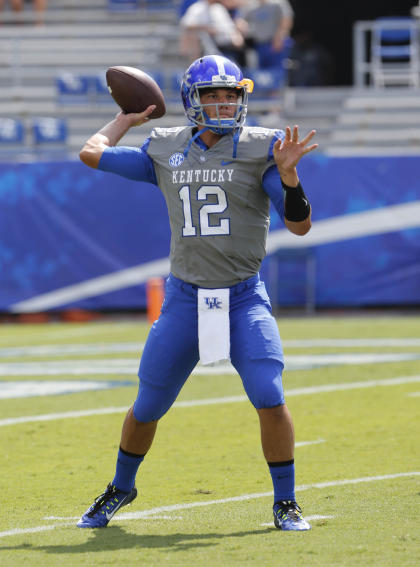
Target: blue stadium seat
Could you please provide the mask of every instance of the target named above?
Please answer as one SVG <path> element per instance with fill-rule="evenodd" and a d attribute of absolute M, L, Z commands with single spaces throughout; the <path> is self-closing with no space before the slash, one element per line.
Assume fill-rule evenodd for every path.
<path fill-rule="evenodd" d="M 35 146 L 46 145 L 50 145 L 58 147 L 63 147 L 66 145 L 68 136 L 68 129 L 66 121 L 64 119 L 51 117 L 41 117 L 33 119 L 32 126 L 33 141 Z"/>
<path fill-rule="evenodd" d="M 418 23 L 412 18 L 403 17 L 397 18 L 383 17 L 375 20 L 372 33 L 371 52 L 373 81 L 375 86 L 382 87 L 389 85 L 405 85 L 419 87 L 420 83 L 419 75 L 420 53 L 420 45 Z"/>
<path fill-rule="evenodd" d="M 144 69 L 144 71 L 154 79 L 162 90 L 165 86 L 165 78 L 163 73 L 159 71 L 154 70 L 150 70 Z"/>
<path fill-rule="evenodd" d="M 115 104 L 110 93 L 107 85 L 105 73 L 101 73 L 92 77 L 93 95 L 94 102 L 107 104 L 111 103 Z"/>
<path fill-rule="evenodd" d="M 175 70 L 172 74 L 170 80 L 171 84 L 170 86 L 171 90 L 179 96 L 184 70 L 178 69 L 180 70 Z"/>
<path fill-rule="evenodd" d="M 287 74 L 286 70 L 281 68 L 277 68 L 275 69 L 269 69 L 265 70 L 257 69 L 250 69 L 245 72 L 245 76 L 253 80 L 254 84 L 254 90 L 251 97 L 259 98 L 264 97 L 282 87 L 286 85 Z"/>
<path fill-rule="evenodd" d="M 138 0 L 108 0 L 108 10 L 113 12 L 130 11 L 134 11 L 138 9 L 139 5 Z"/>
<path fill-rule="evenodd" d="M 23 123 L 19 120 L 11 118 L 0 118 L 0 145 L 3 146 L 19 145 L 24 143 L 25 137 L 25 128 Z"/>
<path fill-rule="evenodd" d="M 70 73 L 65 73 L 56 78 L 56 85 L 58 102 L 62 104 L 83 104 L 89 101 L 91 87 L 92 77 Z"/>

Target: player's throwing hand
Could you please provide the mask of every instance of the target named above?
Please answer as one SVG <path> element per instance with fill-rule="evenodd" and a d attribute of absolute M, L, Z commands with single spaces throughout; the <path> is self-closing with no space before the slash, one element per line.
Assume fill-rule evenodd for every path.
<path fill-rule="evenodd" d="M 151 115 L 155 109 L 157 105 L 149 105 L 143 112 L 139 113 L 126 113 L 122 112 L 118 113 L 117 118 L 122 118 L 128 122 L 129 127 L 139 126 L 150 120 L 149 115 Z"/>

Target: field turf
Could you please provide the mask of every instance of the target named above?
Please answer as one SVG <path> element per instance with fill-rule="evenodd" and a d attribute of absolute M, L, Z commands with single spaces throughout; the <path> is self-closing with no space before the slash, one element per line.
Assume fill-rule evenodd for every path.
<path fill-rule="evenodd" d="M 245 398 L 239 377 L 225 369 L 220 373 L 205 374 L 203 369 L 191 376 L 173 409 L 161 420 L 154 444 L 141 467 L 136 481 L 140 497 L 116 516 L 105 530 L 82 530 L 75 527 L 78 518 L 112 479 L 124 412 L 135 398 L 137 387 L 136 366 L 149 327 L 141 320 L 105 320 L 96 322 L 0 326 L 0 443 L 2 450 L 0 482 L 0 567 L 27 565 L 48 566 L 144 565 L 149 566 L 275 566 L 282 565 L 319 566 L 416 566 L 420 564 L 420 464 L 419 460 L 420 344 L 420 317 L 358 316 L 331 317 L 285 318 L 278 321 L 285 348 L 287 370 L 283 373 L 286 399 L 295 421 L 296 443 L 297 498 L 313 528 L 310 532 L 289 533 L 276 530 L 272 523 L 271 480 L 261 452 L 256 412 Z M 70 393 L 54 393 L 62 384 Z M 98 389 L 81 390 L 86 385 Z"/>

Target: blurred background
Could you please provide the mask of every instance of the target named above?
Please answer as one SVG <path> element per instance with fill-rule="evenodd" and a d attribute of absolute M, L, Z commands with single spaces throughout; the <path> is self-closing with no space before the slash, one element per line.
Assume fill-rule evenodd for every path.
<path fill-rule="evenodd" d="M 383 309 L 418 313 L 420 302 L 420 75 L 419 56 L 420 9 L 417 2 L 404 0 L 339 2 L 299 0 L 210 0 L 206 21 L 197 6 L 208 1 L 120 0 L 3 0 L 0 9 L 0 320 L 40 321 L 53 319 L 82 320 L 96 317 L 100 313 L 145 313 L 151 290 L 159 288 L 169 269 L 169 226 L 164 200 L 158 188 L 89 169 L 78 161 L 78 153 L 85 140 L 119 111 L 106 88 L 105 70 L 112 65 L 131 65 L 150 73 L 160 85 L 167 101 L 167 115 L 127 134 L 122 144 L 140 146 L 154 126 L 175 126 L 187 124 L 179 96 L 180 77 L 190 61 L 200 54 L 223 53 L 236 59 L 256 84 L 249 105 L 247 124 L 275 128 L 298 124 L 303 133 L 316 128 L 319 149 L 301 162 L 299 172 L 313 207 L 313 230 L 302 240 L 284 232 L 281 219 L 272 211 L 267 257 L 261 269 L 276 311 L 314 313 L 328 310 Z M 207 16 L 217 4 L 217 18 Z"/>

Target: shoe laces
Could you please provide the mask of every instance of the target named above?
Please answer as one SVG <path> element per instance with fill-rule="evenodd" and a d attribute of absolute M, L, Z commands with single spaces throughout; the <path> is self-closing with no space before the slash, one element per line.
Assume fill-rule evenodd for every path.
<path fill-rule="evenodd" d="M 295 501 L 280 501 L 275 504 L 279 507 L 276 513 L 283 519 L 287 517 L 295 521 L 302 519 L 302 510 Z"/>
<path fill-rule="evenodd" d="M 87 515 L 91 517 L 97 513 L 103 506 L 109 507 L 113 507 L 119 502 L 118 498 L 114 498 L 119 491 L 115 486 L 110 483 L 104 493 L 103 493 L 96 498 L 92 506 Z"/>

